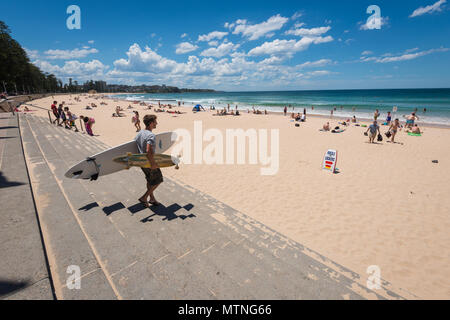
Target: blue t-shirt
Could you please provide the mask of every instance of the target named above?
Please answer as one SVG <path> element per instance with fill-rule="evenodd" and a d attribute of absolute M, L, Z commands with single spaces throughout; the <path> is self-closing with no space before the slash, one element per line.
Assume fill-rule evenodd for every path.
<path fill-rule="evenodd" d="M 135 138 L 136 144 L 137 142 L 138 149 L 141 154 L 147 153 L 147 145 L 151 145 L 154 154 L 156 150 L 156 138 L 155 134 L 148 130 L 141 130 L 137 135 Z"/>
<path fill-rule="evenodd" d="M 374 134 L 376 134 L 379 127 L 378 125 L 371 124 L 369 128 L 371 133 Z"/>

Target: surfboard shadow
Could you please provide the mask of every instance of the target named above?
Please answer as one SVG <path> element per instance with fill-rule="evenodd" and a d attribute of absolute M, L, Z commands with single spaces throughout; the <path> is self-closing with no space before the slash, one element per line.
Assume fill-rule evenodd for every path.
<path fill-rule="evenodd" d="M 193 218 L 197 217 L 193 214 L 186 215 L 182 214 L 178 215 L 175 213 L 181 209 L 186 209 L 184 210 L 189 211 L 194 208 L 194 204 L 188 204 L 183 207 L 176 203 L 167 207 L 163 205 L 155 206 L 150 206 L 150 210 L 154 212 L 154 214 L 140 220 L 143 223 L 151 222 L 153 217 L 158 216 L 162 217 L 162 221 L 171 221 L 176 219 L 180 219 L 184 220 L 189 218 Z"/>

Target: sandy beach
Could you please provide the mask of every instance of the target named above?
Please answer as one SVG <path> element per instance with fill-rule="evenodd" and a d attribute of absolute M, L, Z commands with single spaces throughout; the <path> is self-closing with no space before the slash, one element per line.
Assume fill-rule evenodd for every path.
<path fill-rule="evenodd" d="M 289 117 L 277 115 L 254 115 L 242 110 L 241 117 L 215 117 L 213 110 L 194 114 L 188 106 L 173 109 L 186 113 L 179 115 L 157 112 L 158 120 L 157 133 L 179 129 L 194 130 L 194 121 L 202 120 L 203 130 L 217 128 L 225 135 L 226 129 L 278 129 L 280 138 L 279 172 L 273 176 L 261 176 L 260 165 L 182 165 L 180 170 L 164 169 L 164 175 L 204 192 L 283 234 L 367 278 L 367 267 L 374 265 L 380 266 L 382 278 L 422 299 L 450 299 L 450 234 L 450 199 L 448 195 L 450 176 L 450 129 L 426 127 L 422 137 L 409 136 L 401 130 L 395 139 L 402 144 L 385 143 L 368 144 L 362 127 L 350 126 L 341 134 L 319 131 L 327 120 L 333 129 L 340 120 L 310 117 L 297 128 Z M 155 112 L 137 104 L 131 104 L 134 109 L 126 109 L 131 102 L 80 96 L 82 102 L 75 102 L 74 95 L 54 96 L 59 103 L 63 100 L 73 113 L 95 118 L 94 133 L 101 141 L 113 146 L 132 140 L 137 132 L 131 121 L 133 110 L 139 111 L 141 117 Z M 337 149 L 339 174 L 322 170 L 323 157 L 328 149 Z M 34 101 L 30 104 L 49 110 L 53 99 L 50 97 Z M 117 106 L 121 106 L 126 117 L 116 118 L 111 116 Z M 30 107 L 35 115 L 48 118 L 46 110 Z M 89 110 L 84 108 L 93 102 L 99 107 Z M 99 105 L 102 100 L 109 105 Z M 142 183 L 143 191 L 145 186 L 143 177 Z"/>

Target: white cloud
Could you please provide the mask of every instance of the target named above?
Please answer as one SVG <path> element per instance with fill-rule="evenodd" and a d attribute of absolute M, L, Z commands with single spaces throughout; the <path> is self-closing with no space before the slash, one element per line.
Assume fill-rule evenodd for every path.
<path fill-rule="evenodd" d="M 52 50 L 48 50 L 44 52 L 47 56 L 46 59 L 55 60 L 59 60 L 57 59 L 63 60 L 78 59 L 83 58 L 89 55 L 90 54 L 94 54 L 99 52 L 98 50 L 94 48 L 84 47 L 82 49 L 64 50 L 58 50 L 60 49 Z"/>
<path fill-rule="evenodd" d="M 315 61 L 312 62 L 308 61 L 302 64 L 295 66 L 299 69 L 309 68 L 320 67 L 331 64 L 333 62 L 329 59 L 323 59 Z"/>
<path fill-rule="evenodd" d="M 306 24 L 302 22 L 301 23 L 297 23 L 293 26 L 297 29 L 300 28 L 306 25 Z"/>
<path fill-rule="evenodd" d="M 141 48 L 138 44 L 133 44 L 126 53 L 127 57 L 114 62 L 115 68 L 107 73 L 104 79 L 115 82 L 124 83 L 167 83 L 181 87 L 199 87 L 229 90 L 241 88 L 267 89 L 292 87 L 300 84 L 304 84 L 306 80 L 331 74 L 332 72 L 325 70 L 302 72 L 302 68 L 309 68 L 322 66 L 333 63 L 326 59 L 310 62 L 295 67 L 281 64 L 287 56 L 272 56 L 259 62 L 253 61 L 243 52 L 234 51 L 227 57 L 202 57 L 191 56 L 184 62 L 178 62 L 166 58 L 158 54 L 149 47 Z"/>
<path fill-rule="evenodd" d="M 415 48 L 409 49 L 405 51 L 405 53 L 409 53 L 418 51 L 420 49 L 417 47 Z"/>
<path fill-rule="evenodd" d="M 291 30 L 285 32 L 286 35 L 305 36 L 320 36 L 323 34 L 328 32 L 328 31 L 332 28 L 328 26 L 329 27 L 321 27 L 309 29 L 303 28 Z"/>
<path fill-rule="evenodd" d="M 34 60 L 38 59 L 39 55 L 39 51 L 37 50 L 32 50 L 25 48 L 23 49 L 26 51 L 27 55 L 28 56 L 30 60 Z"/>
<path fill-rule="evenodd" d="M 230 23 L 226 22 L 224 25 L 225 28 L 228 29 L 232 30 L 233 29 L 235 25 L 234 23 Z"/>
<path fill-rule="evenodd" d="M 90 44 L 94 44 L 95 41 L 93 40 L 89 40 L 88 43 Z"/>
<path fill-rule="evenodd" d="M 235 50 L 239 47 L 239 45 L 235 45 L 231 42 L 227 42 L 220 45 L 219 47 L 215 48 L 210 48 L 205 50 L 200 54 L 201 56 L 214 57 L 219 58 L 229 54 L 231 52 Z"/>
<path fill-rule="evenodd" d="M 198 49 L 198 46 L 192 44 L 188 42 L 182 42 L 176 46 L 176 54 L 183 54 L 194 51 Z"/>
<path fill-rule="evenodd" d="M 280 57 L 274 56 L 269 57 L 271 58 L 267 58 L 261 61 L 260 64 L 267 65 L 269 65 L 280 64 L 284 59 Z"/>
<path fill-rule="evenodd" d="M 98 60 L 94 60 L 84 63 L 75 60 L 71 61 L 66 61 L 63 66 L 53 65 L 47 61 L 41 60 L 37 60 L 33 62 L 33 63 L 45 72 L 53 73 L 57 77 L 67 78 L 70 77 L 76 77 L 81 80 L 85 79 L 89 79 L 93 77 L 102 78 L 104 75 L 104 73 L 109 67 L 104 64 Z"/>
<path fill-rule="evenodd" d="M 263 36 L 272 32 L 280 29 L 287 23 L 289 19 L 281 16 L 279 14 L 271 17 L 268 20 L 259 24 L 251 25 L 247 24 L 247 20 L 237 20 L 236 25 L 234 29 L 233 34 L 241 34 L 246 37 L 250 40 L 256 40 Z"/>
<path fill-rule="evenodd" d="M 434 5 L 429 5 L 425 7 L 421 7 L 415 10 L 409 17 L 412 18 L 420 16 L 426 14 L 431 14 L 435 12 L 439 12 L 442 11 L 442 6 L 448 1 L 444 0 L 439 0 L 439 1 L 433 4 Z"/>
<path fill-rule="evenodd" d="M 317 44 L 329 42 L 333 41 L 333 39 L 330 35 L 326 37 L 304 37 L 298 41 L 294 40 L 283 40 L 277 39 L 271 42 L 266 42 L 262 44 L 262 45 L 252 49 L 248 54 L 250 56 L 268 55 L 281 54 L 293 55 L 294 53 L 308 49 L 311 44 Z"/>
<path fill-rule="evenodd" d="M 323 76 L 331 74 L 331 72 L 327 70 L 317 70 L 319 71 L 315 71 L 309 72 L 308 71 L 307 76 Z"/>
<path fill-rule="evenodd" d="M 431 54 L 439 52 L 445 52 L 450 51 L 450 48 L 441 48 L 437 49 L 432 49 L 430 50 L 413 53 L 409 53 L 405 52 L 406 53 L 398 55 L 394 55 L 388 54 L 381 57 L 362 57 L 361 60 L 363 62 L 368 62 L 373 61 L 377 63 L 388 63 L 406 61 L 412 60 L 421 57 Z"/>
<path fill-rule="evenodd" d="M 114 62 L 114 66 L 118 69 L 125 71 L 138 71 L 165 72 L 171 71 L 179 65 L 174 61 L 163 57 L 159 55 L 148 47 L 146 47 L 144 52 L 138 44 L 133 44 L 129 49 L 127 53 L 128 60 L 124 59 L 119 59 Z"/>
<path fill-rule="evenodd" d="M 295 13 L 294 14 L 291 18 L 293 20 L 295 20 L 299 18 L 303 15 L 302 12 L 299 11 Z"/>
<path fill-rule="evenodd" d="M 360 54 L 363 56 L 367 56 L 375 54 L 371 51 L 365 51 Z"/>
<path fill-rule="evenodd" d="M 213 47 L 217 47 L 219 44 L 219 42 L 214 40 L 215 41 L 212 41 L 208 42 L 208 45 Z"/>
<path fill-rule="evenodd" d="M 198 41 L 204 41 L 208 42 L 214 39 L 221 39 L 228 35 L 228 32 L 225 32 L 215 31 L 205 35 L 201 35 L 198 37 Z"/>
<path fill-rule="evenodd" d="M 187 33 L 183 33 L 181 36 L 181 38 L 184 38 L 188 36 L 188 34 Z"/>

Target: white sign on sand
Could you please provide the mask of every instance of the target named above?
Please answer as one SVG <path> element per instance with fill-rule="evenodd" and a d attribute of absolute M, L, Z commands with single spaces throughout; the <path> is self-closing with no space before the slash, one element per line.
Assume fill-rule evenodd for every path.
<path fill-rule="evenodd" d="M 336 150 L 331 150 L 330 148 L 325 155 L 323 163 L 323 169 L 331 171 L 334 173 L 336 171 L 337 157 L 338 154 Z"/>

